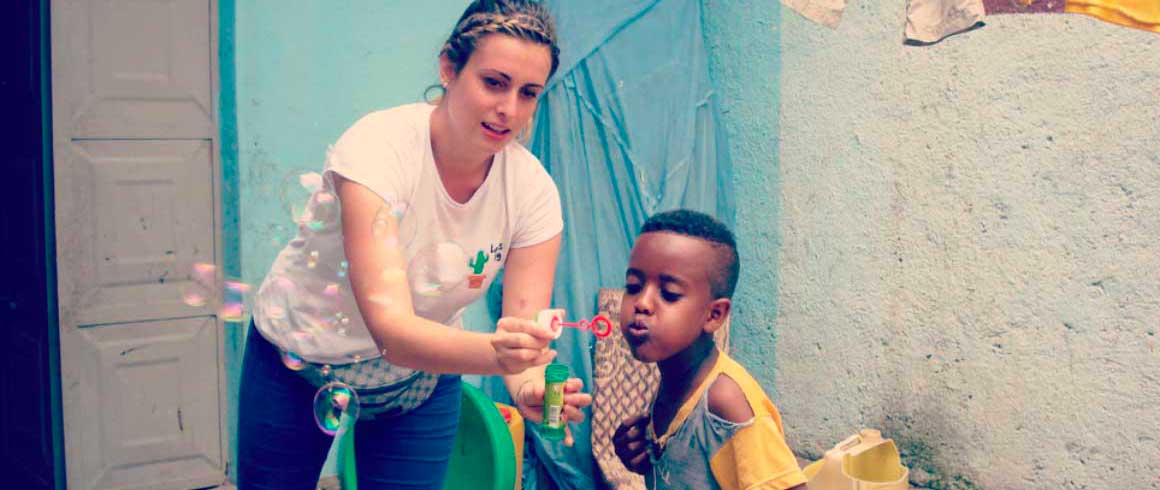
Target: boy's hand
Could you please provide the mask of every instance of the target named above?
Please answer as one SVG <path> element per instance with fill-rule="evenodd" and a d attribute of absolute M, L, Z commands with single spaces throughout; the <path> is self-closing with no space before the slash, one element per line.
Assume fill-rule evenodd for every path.
<path fill-rule="evenodd" d="M 580 392 L 583 387 L 583 382 L 578 378 L 570 378 L 564 384 L 564 409 L 562 415 L 565 426 L 565 446 L 572 446 L 574 442 L 571 432 L 567 425 L 570 422 L 580 423 L 586 418 L 580 409 L 591 404 L 592 398 L 590 394 Z M 541 380 L 529 380 L 519 387 L 513 399 L 522 416 L 527 420 L 537 424 L 542 423 L 543 417 L 543 403 L 545 387 L 545 381 Z"/>
<path fill-rule="evenodd" d="M 532 321 L 513 317 L 505 317 L 498 320 L 496 331 L 491 337 L 491 343 L 496 354 L 496 359 L 505 374 L 517 374 L 529 368 L 546 364 L 556 356 L 556 352 L 548 348 L 555 337 L 550 331 L 541 327 Z"/>
<path fill-rule="evenodd" d="M 649 457 L 649 448 L 652 442 L 647 438 L 646 429 L 649 419 L 647 412 L 625 419 L 615 432 L 613 438 L 615 453 L 627 469 L 635 473 L 644 475 L 651 467 L 651 461 Z"/>

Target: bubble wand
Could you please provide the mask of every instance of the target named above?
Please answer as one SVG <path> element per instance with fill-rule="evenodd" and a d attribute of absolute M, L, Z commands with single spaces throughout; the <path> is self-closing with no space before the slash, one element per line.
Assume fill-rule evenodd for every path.
<path fill-rule="evenodd" d="M 603 315 L 595 315 L 591 320 L 585 319 L 570 322 L 564 320 L 565 310 L 561 309 L 550 309 L 546 310 L 541 310 L 537 316 L 537 323 L 553 332 L 557 339 L 561 335 L 564 327 L 576 328 L 582 330 L 591 330 L 594 335 L 598 338 L 604 338 L 610 335 L 612 331 L 613 324 L 607 316 Z"/>

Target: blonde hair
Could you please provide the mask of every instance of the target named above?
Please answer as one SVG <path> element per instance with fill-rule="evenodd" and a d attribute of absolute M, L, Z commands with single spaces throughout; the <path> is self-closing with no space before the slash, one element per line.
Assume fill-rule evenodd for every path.
<path fill-rule="evenodd" d="M 490 34 L 503 34 L 547 46 L 551 54 L 551 67 L 549 78 L 555 73 L 559 64 L 559 53 L 554 22 L 546 7 L 538 1 L 526 0 L 475 0 L 467 7 L 441 49 L 440 56 L 451 62 L 457 73 L 461 70 L 475 50 L 480 40 Z"/>

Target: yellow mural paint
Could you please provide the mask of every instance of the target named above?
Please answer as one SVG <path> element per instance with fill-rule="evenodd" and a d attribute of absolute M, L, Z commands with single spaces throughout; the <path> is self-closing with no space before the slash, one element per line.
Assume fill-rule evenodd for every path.
<path fill-rule="evenodd" d="M 1067 0 L 1065 7 L 1065 12 L 1085 14 L 1112 23 L 1153 32 L 1160 33 L 1160 1 L 1156 0 Z"/>

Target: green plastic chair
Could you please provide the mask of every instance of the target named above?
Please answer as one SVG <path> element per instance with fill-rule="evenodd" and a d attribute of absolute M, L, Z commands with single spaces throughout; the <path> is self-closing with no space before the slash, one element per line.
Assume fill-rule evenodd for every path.
<path fill-rule="evenodd" d="M 462 402 L 459 425 L 444 487 L 447 490 L 471 489 L 488 490 L 513 490 L 516 482 L 516 462 L 514 458 L 514 447 L 508 427 L 493 401 L 479 389 L 467 383 L 462 383 Z M 343 490 L 357 490 L 357 475 L 354 451 L 354 424 L 350 422 L 341 438 L 336 462 Z"/>

